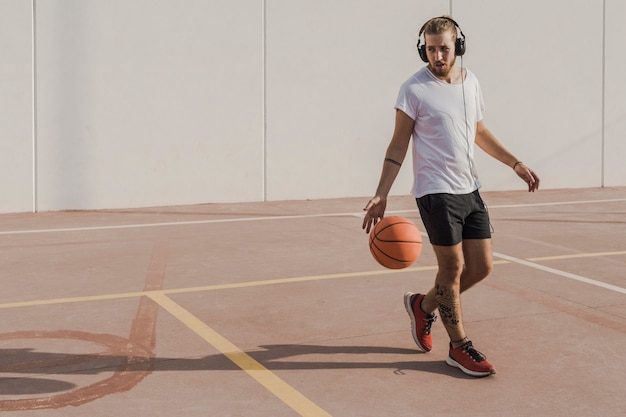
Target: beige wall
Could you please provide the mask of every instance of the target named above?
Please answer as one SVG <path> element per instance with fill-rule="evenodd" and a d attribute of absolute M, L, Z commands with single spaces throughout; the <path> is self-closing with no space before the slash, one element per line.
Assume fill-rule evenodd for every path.
<path fill-rule="evenodd" d="M 0 102 L 3 118 L 0 142 L 1 213 L 40 210 L 115 208 L 202 203 L 368 196 L 375 190 L 385 149 L 393 129 L 393 107 L 399 85 L 422 65 L 414 49 L 418 30 L 425 19 L 451 10 L 467 37 L 468 51 L 463 63 L 479 76 L 487 104 L 486 123 L 511 150 L 541 174 L 545 189 L 626 185 L 626 169 L 620 160 L 626 151 L 626 80 L 620 72 L 624 59 L 618 44 L 624 37 L 626 8 L 620 0 L 569 0 L 509 2 L 494 0 L 453 1 L 303 0 L 150 0 L 36 0 L 36 141 L 33 149 L 31 0 L 4 0 L 0 5 L 4 65 L 0 69 Z M 509 169 L 481 154 L 477 160 L 485 191 L 524 188 Z M 408 194 L 412 174 L 407 162 L 392 190 L 394 194 Z"/>
<path fill-rule="evenodd" d="M 605 73 L 604 102 L 604 118 L 603 122 L 604 134 L 604 186 L 622 186 L 626 184 L 626 164 L 624 160 L 626 156 L 626 78 L 623 70 L 626 66 L 626 58 L 622 50 L 622 46 L 625 36 L 624 17 L 626 17 L 626 3 L 618 0 L 611 0 L 606 3 L 606 55 L 604 69 Z M 598 49 L 598 44 L 593 46 Z"/>
<path fill-rule="evenodd" d="M 0 212 L 20 212 L 32 210 L 33 189 L 32 120 L 32 96 L 31 21 L 31 5 L 26 1 L 13 0 L 0 2 L 0 47 L 2 63 L 0 69 Z"/>

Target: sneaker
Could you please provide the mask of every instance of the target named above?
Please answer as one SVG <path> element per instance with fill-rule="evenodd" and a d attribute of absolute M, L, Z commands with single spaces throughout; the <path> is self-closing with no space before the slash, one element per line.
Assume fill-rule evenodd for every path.
<path fill-rule="evenodd" d="M 473 346 L 470 340 L 463 345 L 457 348 L 453 349 L 451 343 L 450 346 L 449 355 L 446 359 L 446 363 L 451 366 L 456 367 L 468 375 L 476 377 L 485 377 L 496 373 L 494 366 L 488 362 L 484 354 L 476 350 Z"/>
<path fill-rule="evenodd" d="M 431 351 L 432 347 L 432 342 L 431 329 L 432 323 L 436 320 L 436 316 L 434 313 L 426 314 L 421 308 L 421 303 L 425 295 L 408 292 L 404 295 L 404 304 L 411 321 L 411 325 L 412 335 L 415 342 L 420 349 L 425 352 Z"/>

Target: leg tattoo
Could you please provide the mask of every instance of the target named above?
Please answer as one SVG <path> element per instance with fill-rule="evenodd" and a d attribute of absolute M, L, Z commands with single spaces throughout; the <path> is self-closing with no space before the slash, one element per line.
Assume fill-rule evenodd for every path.
<path fill-rule="evenodd" d="M 460 310 L 459 295 L 454 293 L 452 289 L 435 284 L 436 292 L 436 297 L 439 311 L 442 321 L 450 327 L 457 327 L 461 320 Z"/>

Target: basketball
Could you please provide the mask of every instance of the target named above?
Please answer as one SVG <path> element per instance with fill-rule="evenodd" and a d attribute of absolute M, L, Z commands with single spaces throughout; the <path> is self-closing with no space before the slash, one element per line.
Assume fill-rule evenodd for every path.
<path fill-rule="evenodd" d="M 370 251 L 375 260 L 381 265 L 390 269 L 400 269 L 405 268 L 411 265 L 419 258 L 422 248 L 422 238 L 419 230 L 413 222 L 401 216 L 390 216 L 382 219 L 374 226 L 370 233 L 369 242 Z"/>

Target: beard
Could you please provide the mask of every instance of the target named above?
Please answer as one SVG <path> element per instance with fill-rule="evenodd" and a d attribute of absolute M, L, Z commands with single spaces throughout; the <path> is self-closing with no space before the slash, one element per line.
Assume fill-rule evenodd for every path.
<path fill-rule="evenodd" d="M 456 58 L 450 63 L 445 62 L 441 61 L 438 61 L 433 64 L 429 63 L 428 67 L 435 76 L 440 78 L 444 78 L 449 76 L 455 63 Z"/>

